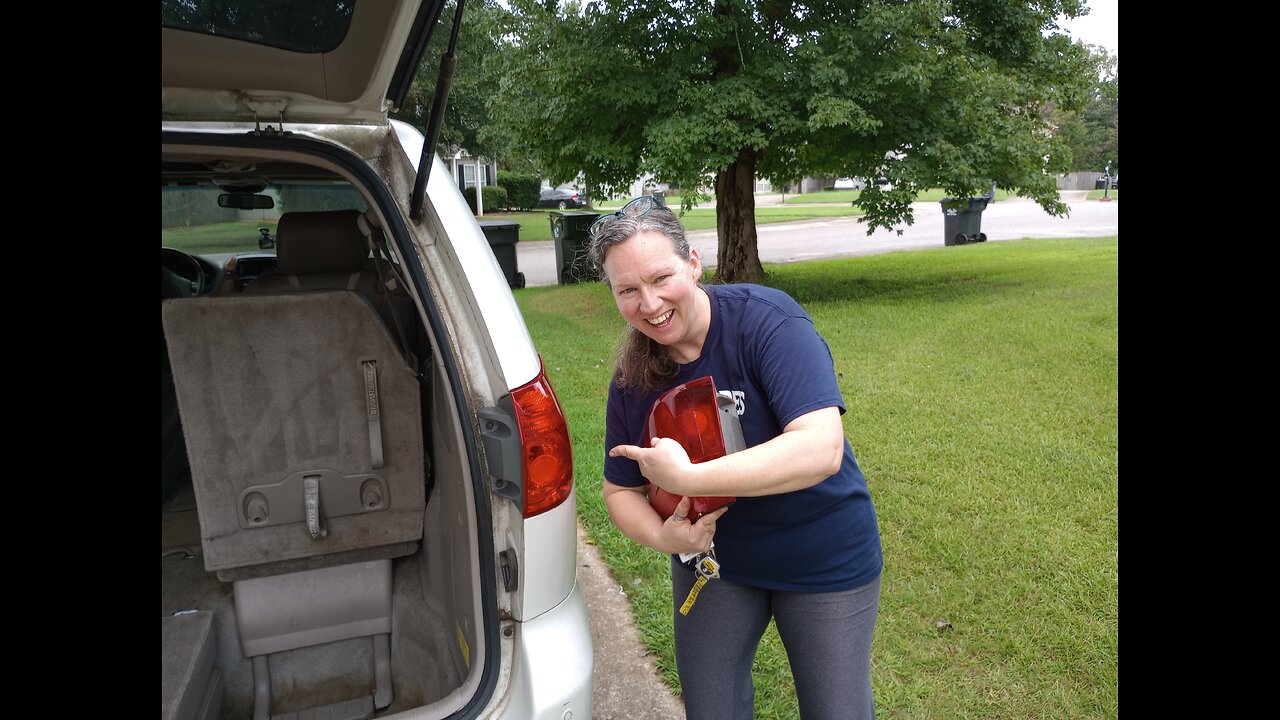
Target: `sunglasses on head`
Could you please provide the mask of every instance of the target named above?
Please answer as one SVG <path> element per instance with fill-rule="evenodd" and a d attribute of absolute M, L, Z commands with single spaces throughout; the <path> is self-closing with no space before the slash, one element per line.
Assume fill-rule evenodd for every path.
<path fill-rule="evenodd" d="M 632 199 L 615 212 L 602 215 L 590 225 L 588 231 L 589 237 L 594 239 L 601 230 L 614 220 L 628 213 L 629 209 L 635 207 L 634 217 L 643 217 L 655 207 L 667 209 L 665 205 L 658 199 L 651 195 L 645 195 Z"/>

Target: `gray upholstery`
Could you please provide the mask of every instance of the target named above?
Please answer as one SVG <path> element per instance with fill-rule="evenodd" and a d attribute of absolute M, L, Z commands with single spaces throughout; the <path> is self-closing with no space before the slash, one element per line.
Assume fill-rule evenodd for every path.
<path fill-rule="evenodd" d="M 162 720 L 209 720 L 219 717 L 222 693 L 221 673 L 213 664 L 216 653 L 216 636 L 213 630 L 213 612 L 203 611 L 162 618 Z"/>
<path fill-rule="evenodd" d="M 296 560 L 314 568 L 313 558 L 363 549 L 384 548 L 396 555 L 413 549 L 422 536 L 425 487 L 419 384 L 393 339 L 369 302 L 354 292 L 338 291 L 265 296 L 217 297 L 164 301 L 163 318 L 200 520 L 205 566 L 210 572 Z M 255 527 L 245 520 L 244 493 L 278 484 L 301 473 L 323 472 L 340 478 L 376 476 L 386 483 L 386 505 L 376 511 L 330 516 L 329 485 L 321 485 L 320 504 L 329 534 L 313 540 L 304 521 Z M 362 360 L 375 360 L 384 467 L 374 469 Z M 273 519 L 285 511 L 301 514 L 301 496 L 294 503 L 270 507 Z"/>
<path fill-rule="evenodd" d="M 277 270 L 252 280 L 243 290 L 244 295 L 270 295 L 323 290 L 353 290 L 368 299 L 397 340 L 416 356 L 421 356 L 419 350 L 421 342 L 413 319 L 415 308 L 412 300 L 400 285 L 390 292 L 383 287 L 370 254 L 369 241 L 359 227 L 360 212 L 355 210 L 298 212 L 283 213 L 277 227 Z"/>
<path fill-rule="evenodd" d="M 308 290 L 354 289 L 372 300 L 377 292 L 377 274 L 365 264 L 369 254 L 368 242 L 356 223 L 360 213 L 356 210 L 283 213 L 278 223 L 276 235 L 277 269 L 250 282 L 244 289 L 244 294 L 268 294 Z"/>
<path fill-rule="evenodd" d="M 372 641 L 375 674 L 373 695 L 308 710 L 317 717 L 346 712 L 352 702 L 363 712 L 391 705 L 391 559 L 416 552 L 423 533 L 426 479 L 419 381 L 416 367 L 390 333 L 399 306 L 407 319 L 408 293 L 384 294 L 376 272 L 364 269 L 369 245 L 357 225 L 357 211 L 284 214 L 277 228 L 278 272 L 250 282 L 242 295 L 166 301 L 162 313 L 179 408 L 182 416 L 200 525 L 205 568 L 233 584 L 236 624 L 244 656 L 253 658 L 254 720 L 268 720 L 273 695 L 267 654 L 368 635 Z"/>

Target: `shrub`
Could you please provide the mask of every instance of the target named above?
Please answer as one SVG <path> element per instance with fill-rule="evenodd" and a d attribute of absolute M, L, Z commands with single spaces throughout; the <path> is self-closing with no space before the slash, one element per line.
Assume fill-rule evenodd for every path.
<path fill-rule="evenodd" d="M 541 182 L 538 176 L 531 173 L 509 172 L 499 171 L 497 179 L 498 185 L 505 189 L 510 207 L 521 210 L 528 210 L 536 207 L 539 199 Z M 488 201 L 486 196 L 486 207 Z"/>
<path fill-rule="evenodd" d="M 493 211 L 508 208 L 508 196 L 506 190 L 499 186 L 483 186 L 483 203 L 486 211 Z M 475 187 L 468 187 L 462 193 L 474 215 L 476 211 Z"/>

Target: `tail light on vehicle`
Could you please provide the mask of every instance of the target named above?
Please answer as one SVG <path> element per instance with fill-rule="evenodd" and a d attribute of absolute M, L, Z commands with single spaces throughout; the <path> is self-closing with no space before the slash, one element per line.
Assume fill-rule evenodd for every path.
<path fill-rule="evenodd" d="M 573 465 L 571 444 L 566 421 L 560 405 L 543 367 L 532 381 L 512 391 L 511 398 L 520 439 L 523 495 L 523 516 L 527 518 L 543 513 L 559 505 L 569 496 L 573 486 Z"/>

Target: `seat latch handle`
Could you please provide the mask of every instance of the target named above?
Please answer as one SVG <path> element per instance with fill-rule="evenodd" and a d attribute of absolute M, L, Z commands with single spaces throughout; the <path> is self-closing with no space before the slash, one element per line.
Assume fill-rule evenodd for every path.
<path fill-rule="evenodd" d="M 376 360 L 366 360 L 362 362 L 364 378 L 365 394 L 372 465 L 372 469 L 381 469 L 384 463 L 377 380 Z"/>
<path fill-rule="evenodd" d="M 312 539 L 317 540 L 327 536 L 327 528 L 325 524 L 320 502 L 320 475 L 304 477 L 304 497 L 305 513 L 308 530 Z"/>

